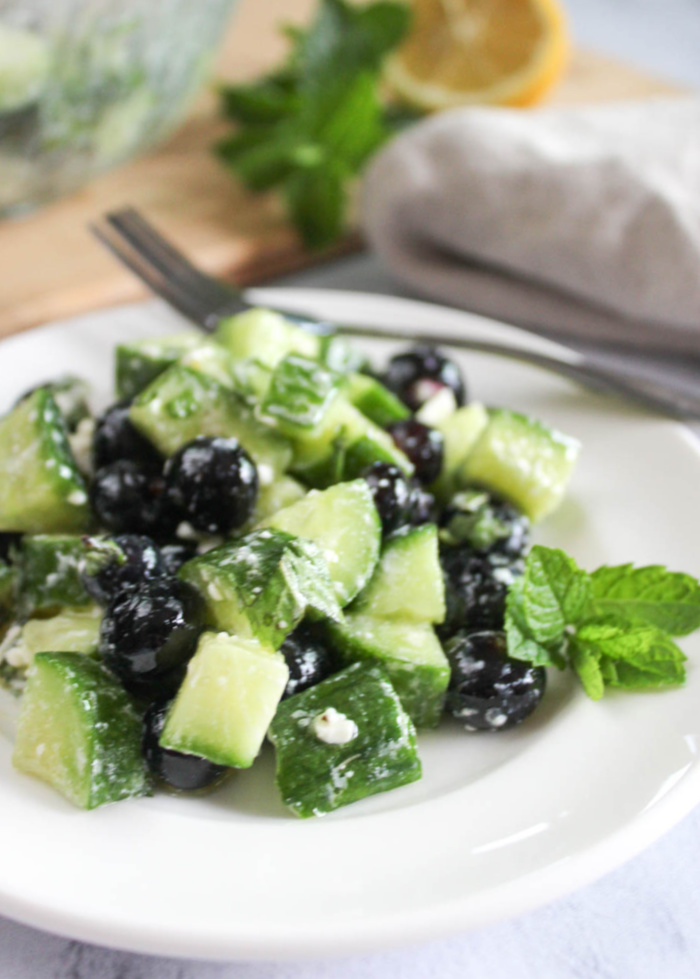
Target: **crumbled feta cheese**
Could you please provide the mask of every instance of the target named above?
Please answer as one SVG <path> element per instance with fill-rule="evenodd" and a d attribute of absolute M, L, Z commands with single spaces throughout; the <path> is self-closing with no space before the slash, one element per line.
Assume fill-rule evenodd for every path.
<path fill-rule="evenodd" d="M 430 393 L 434 388 L 434 382 L 430 380 L 416 382 L 416 395 L 421 401 L 424 394 L 428 393 L 428 399 L 421 407 L 416 414 L 416 419 L 425 425 L 433 427 L 439 424 L 455 412 L 458 406 L 454 393 L 449 387 L 443 387 L 436 393 Z M 421 385 L 425 386 L 424 391 Z"/>
<path fill-rule="evenodd" d="M 314 733 L 318 739 L 328 744 L 339 745 L 349 743 L 358 735 L 358 729 L 356 723 L 342 713 L 337 711 L 333 707 L 329 707 L 326 711 L 316 716 L 311 725 Z"/>
<path fill-rule="evenodd" d="M 68 494 L 67 501 L 72 505 L 81 506 L 87 502 L 87 496 L 85 492 L 81 490 L 73 490 Z"/>

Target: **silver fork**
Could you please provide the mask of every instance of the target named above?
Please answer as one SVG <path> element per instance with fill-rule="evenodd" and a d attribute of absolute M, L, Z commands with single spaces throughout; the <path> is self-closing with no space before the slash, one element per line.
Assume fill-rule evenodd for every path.
<path fill-rule="evenodd" d="M 109 250 L 156 294 L 206 332 L 212 332 L 221 318 L 252 308 L 237 289 L 201 272 L 135 209 L 127 208 L 104 215 L 90 227 L 93 233 Z M 310 316 L 301 316 L 284 311 L 287 316 L 314 330 L 374 338 L 432 343 L 481 352 L 529 363 L 564 376 L 596 391 L 619 396 L 667 416 L 684 419 L 700 419 L 700 397 L 675 391 L 662 383 L 601 366 L 577 351 L 562 346 L 561 357 L 514 345 L 468 338 L 456 333 L 438 333 L 402 328 L 401 335 L 389 328 L 348 324 L 330 324 Z"/>

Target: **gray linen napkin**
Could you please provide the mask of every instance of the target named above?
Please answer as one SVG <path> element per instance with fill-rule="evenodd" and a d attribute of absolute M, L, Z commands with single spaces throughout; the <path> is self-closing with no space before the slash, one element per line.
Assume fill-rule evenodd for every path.
<path fill-rule="evenodd" d="M 555 335 L 669 353 L 700 354 L 700 100 L 695 98 L 660 99 L 568 109 L 515 110 L 476 108 L 450 111 L 422 121 L 391 142 L 371 163 L 362 188 L 362 220 L 368 239 L 390 270 L 412 289 L 449 303 Z"/>

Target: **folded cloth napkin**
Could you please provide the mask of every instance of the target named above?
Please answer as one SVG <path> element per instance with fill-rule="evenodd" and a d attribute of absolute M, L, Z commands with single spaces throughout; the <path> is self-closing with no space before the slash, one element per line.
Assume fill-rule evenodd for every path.
<path fill-rule="evenodd" d="M 555 335 L 672 353 L 700 354 L 700 100 L 695 98 L 660 98 L 647 101 L 534 111 L 476 108 L 449 111 L 418 123 L 390 143 L 371 163 L 362 188 L 363 225 L 370 242 L 391 271 L 412 289 L 449 303 Z"/>

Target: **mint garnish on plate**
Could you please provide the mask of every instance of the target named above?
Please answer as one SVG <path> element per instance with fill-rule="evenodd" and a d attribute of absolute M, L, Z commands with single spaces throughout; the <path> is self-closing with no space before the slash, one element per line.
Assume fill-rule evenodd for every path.
<path fill-rule="evenodd" d="M 528 556 L 524 575 L 512 584 L 507 600 L 505 625 L 510 656 L 540 665 L 573 668 L 588 695 L 595 700 L 602 698 L 606 687 L 640 690 L 682 684 L 685 679 L 685 656 L 673 640 L 673 636 L 684 636 L 700 627 L 700 583 L 690 575 L 669 571 L 658 565 L 636 568 L 630 564 L 613 567 L 604 566 L 591 573 L 583 571 L 571 557 L 561 550 L 535 545 Z"/>

